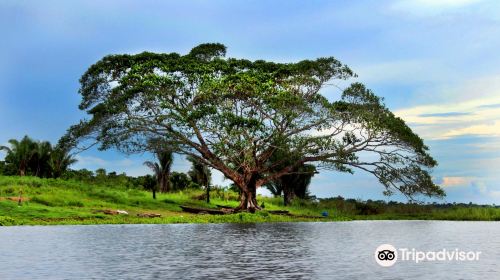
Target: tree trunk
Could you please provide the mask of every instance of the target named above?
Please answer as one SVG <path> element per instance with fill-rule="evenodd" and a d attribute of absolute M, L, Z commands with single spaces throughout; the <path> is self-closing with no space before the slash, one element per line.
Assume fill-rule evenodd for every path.
<path fill-rule="evenodd" d="M 206 189 L 206 202 L 209 203 L 210 203 L 210 186 L 211 185 L 207 184 Z"/>
<path fill-rule="evenodd" d="M 159 181 L 160 192 L 165 193 L 169 191 L 169 176 L 167 175 L 162 175 Z"/>
<path fill-rule="evenodd" d="M 291 201 L 295 198 L 295 194 L 293 188 L 288 187 L 290 186 L 285 186 L 283 189 L 284 200 L 284 204 L 285 206 L 290 205 Z"/>
<path fill-rule="evenodd" d="M 240 197 L 240 205 L 235 209 L 239 210 L 242 210 L 247 211 L 253 213 L 257 210 L 261 209 L 258 204 L 256 198 L 256 179 L 251 179 L 247 184 L 241 187 L 240 185 L 241 192 Z"/>
<path fill-rule="evenodd" d="M 156 189 L 153 189 L 152 191 L 153 199 L 156 199 Z"/>

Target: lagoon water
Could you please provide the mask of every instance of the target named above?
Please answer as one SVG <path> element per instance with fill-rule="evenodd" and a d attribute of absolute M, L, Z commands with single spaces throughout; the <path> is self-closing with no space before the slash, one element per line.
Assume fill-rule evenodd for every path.
<path fill-rule="evenodd" d="M 482 279 L 500 279 L 500 222 L 398 221 L 355 221 L 351 222 L 318 223 L 234 224 L 129 225 L 63 226 L 0 227 L 0 279 Z M 480 259 L 476 261 L 448 261 L 422 262 L 398 261 L 391 267 L 381 267 L 374 260 L 375 249 L 382 243 L 389 243 L 398 248 L 415 248 L 422 251 L 454 250 L 481 251 Z"/>

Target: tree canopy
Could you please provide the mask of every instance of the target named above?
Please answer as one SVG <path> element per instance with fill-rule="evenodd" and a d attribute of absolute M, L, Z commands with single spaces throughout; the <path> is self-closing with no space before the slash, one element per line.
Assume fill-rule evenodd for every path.
<path fill-rule="evenodd" d="M 384 195 L 398 191 L 410 198 L 420 194 L 440 197 L 445 194 L 440 187 L 434 184 L 429 173 L 436 164 L 423 140 L 400 119 L 387 109 L 380 98 L 362 84 L 354 82 L 332 101 L 323 96 L 321 91 L 334 80 L 346 80 L 356 76 L 351 69 L 332 57 L 288 63 L 278 63 L 261 60 L 254 61 L 225 57 L 226 47 L 221 44 L 201 44 L 186 55 L 145 52 L 133 55 L 126 54 L 106 56 L 89 68 L 80 79 L 81 109 L 86 111 L 91 117 L 71 127 L 62 142 L 72 145 L 89 138 L 100 144 L 100 149 L 116 148 L 127 153 L 152 151 L 150 143 L 156 139 L 176 148 L 176 152 L 190 156 L 221 172 L 241 189 L 242 197 L 240 208 L 253 210 L 258 207 L 256 200 L 256 188 L 284 175 L 292 173 L 295 168 L 306 163 L 313 164 L 318 168 L 351 173 L 357 169 L 372 173 L 385 187 Z M 284 150 L 280 159 L 272 160 L 273 154 Z"/>

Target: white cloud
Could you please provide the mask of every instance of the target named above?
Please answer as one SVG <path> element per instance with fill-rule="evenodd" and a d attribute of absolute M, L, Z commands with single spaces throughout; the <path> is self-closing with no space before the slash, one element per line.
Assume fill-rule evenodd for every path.
<path fill-rule="evenodd" d="M 494 201 L 496 201 L 500 200 L 500 190 L 499 190 L 495 188 L 491 188 L 491 186 L 487 186 L 484 182 L 480 181 L 478 182 L 474 181 L 472 184 L 473 188 L 480 194 L 485 197 Z"/>
<path fill-rule="evenodd" d="M 444 104 L 441 106 L 432 105 L 428 106 L 420 106 L 408 109 L 394 111 L 396 115 L 402 118 L 418 133 L 424 138 L 433 139 L 445 139 L 467 135 L 494 137 L 500 137 L 500 109 L 479 110 L 469 102 L 455 104 Z M 446 115 L 447 112 L 461 112 L 462 114 L 453 115 L 455 114 Z M 468 104 L 468 106 L 460 111 L 456 111 L 463 106 Z M 435 116 L 425 116 L 435 114 Z"/>
<path fill-rule="evenodd" d="M 491 124 L 484 124 L 474 125 L 456 129 L 451 130 L 443 134 L 444 139 L 445 138 L 449 138 L 463 135 L 467 135 L 490 136 L 500 136 L 500 121 L 497 120 Z"/>
<path fill-rule="evenodd" d="M 468 135 L 496 137 L 500 137 L 500 103 L 500 76 L 475 79 L 462 83 L 457 84 L 453 87 L 439 88 L 428 94 L 436 97 L 428 97 L 434 104 L 422 105 L 398 110 L 394 111 L 396 115 L 402 118 L 412 126 L 416 132 L 425 138 L 432 139 L 444 139 Z"/>
<path fill-rule="evenodd" d="M 500 139 L 492 139 L 495 141 L 486 141 L 476 142 L 468 145 L 473 148 L 474 148 L 475 151 L 480 152 L 486 152 L 491 153 L 491 151 L 497 151 L 500 155 Z M 497 163 L 500 163 L 500 159 L 499 162 Z"/>
<path fill-rule="evenodd" d="M 463 186 L 469 185 L 472 182 L 473 178 L 471 177 L 456 177 L 450 176 L 448 177 L 443 177 L 441 182 L 440 185 L 444 187 Z"/>
<path fill-rule="evenodd" d="M 489 191 L 489 193 L 488 193 L 491 198 L 495 199 L 500 200 L 500 191 Z"/>
<path fill-rule="evenodd" d="M 3 150 L 0 150 L 0 160 L 2 160 L 2 162 L 7 154 L 7 152 Z M 2 144 L 0 144 L 0 146 L 3 146 L 10 147 L 10 143 L 6 142 Z"/>

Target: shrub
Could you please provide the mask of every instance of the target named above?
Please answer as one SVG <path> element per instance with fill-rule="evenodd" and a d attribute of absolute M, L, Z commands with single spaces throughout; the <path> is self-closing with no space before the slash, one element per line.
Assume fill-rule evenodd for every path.
<path fill-rule="evenodd" d="M 6 216 L 0 216 L 0 226 L 6 226 L 15 225 L 16 223 L 14 219 L 10 217 Z"/>

